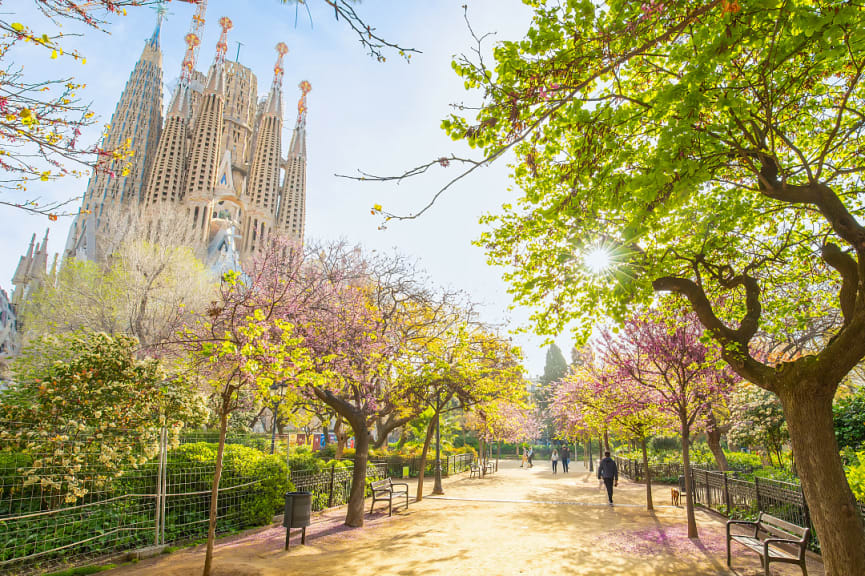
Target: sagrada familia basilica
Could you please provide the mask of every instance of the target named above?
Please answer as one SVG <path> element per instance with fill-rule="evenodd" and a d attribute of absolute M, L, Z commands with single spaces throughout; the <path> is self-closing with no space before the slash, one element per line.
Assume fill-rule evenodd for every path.
<path fill-rule="evenodd" d="M 184 37 L 187 47 L 179 82 L 164 115 L 162 53 L 160 46 L 161 13 L 154 32 L 146 43 L 116 106 L 100 149 L 123 151 L 121 158 L 110 160 L 93 173 L 84 194 L 81 209 L 71 225 L 63 257 L 104 262 L 121 242 L 131 237 L 159 243 L 167 233 L 191 247 L 214 270 L 238 269 L 241 263 L 251 257 L 274 235 L 302 241 L 304 234 L 306 187 L 306 124 L 308 81 L 301 82 L 296 122 L 286 151 L 283 147 L 283 58 L 288 51 L 285 43 L 278 44 L 272 82 L 264 98 L 259 99 L 257 75 L 239 62 L 226 60 L 227 36 L 233 22 L 225 17 L 219 20 L 221 32 L 213 61 L 206 74 L 195 69 L 207 2 L 199 0 L 189 33 Z M 13 278 L 14 290 L 10 299 L 0 290 L 0 338 L 9 332 L 6 342 L 0 341 L 0 355 L 15 346 L 7 326 L 30 293 L 56 270 L 57 261 L 48 269 L 47 235 L 40 244 L 33 239 L 26 254 L 21 257 Z"/>

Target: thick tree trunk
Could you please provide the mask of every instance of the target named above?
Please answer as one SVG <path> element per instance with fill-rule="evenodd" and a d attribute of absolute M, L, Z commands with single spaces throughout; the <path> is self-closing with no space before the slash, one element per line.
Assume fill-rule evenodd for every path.
<path fill-rule="evenodd" d="M 438 414 L 431 419 L 426 433 L 421 455 L 421 462 L 419 468 L 417 487 L 416 501 L 419 502 L 423 500 L 423 488 L 425 473 L 426 462 L 428 451 L 438 418 Z"/>
<path fill-rule="evenodd" d="M 345 523 L 349 527 L 362 527 L 364 523 L 364 510 L 366 486 L 366 475 L 370 442 L 369 441 L 369 433 L 361 423 L 355 423 L 350 421 L 355 435 L 355 455 L 352 482 Z"/>
<path fill-rule="evenodd" d="M 835 436 L 831 410 L 834 388 L 802 384 L 780 389 L 779 395 L 788 427 L 794 455 L 813 524 L 820 541 L 823 560 L 827 576 L 839 576 L 851 574 L 865 574 L 865 531 L 858 507 L 846 479 Z"/>
<path fill-rule="evenodd" d="M 688 538 L 699 538 L 695 517 L 694 504 L 694 491 L 690 467 L 690 432 L 686 417 L 681 417 L 680 422 L 681 426 L 682 446 L 682 451 L 685 483 L 686 501 L 686 510 L 688 534 Z"/>
<path fill-rule="evenodd" d="M 211 490 L 211 498 L 209 510 L 209 519 L 207 539 L 205 561 L 203 571 L 203 576 L 210 576 L 212 567 L 213 555 L 218 509 L 218 494 L 222 470 L 224 449 L 227 430 L 228 413 L 220 413 L 220 431 L 213 480 Z"/>
<path fill-rule="evenodd" d="M 728 462 L 721 446 L 721 439 L 722 433 L 718 425 L 717 421 L 713 412 L 710 411 L 706 418 L 707 430 L 706 429 L 707 443 L 713 455 L 719 470 L 724 471 L 728 471 Z"/>
<path fill-rule="evenodd" d="M 610 451 L 611 451 L 609 442 L 609 438 L 608 431 L 604 429 L 604 434 L 603 434 L 605 450 L 609 452 Z"/>
<path fill-rule="evenodd" d="M 344 451 L 348 438 L 348 432 L 346 428 L 345 423 L 342 417 L 338 417 L 334 427 L 334 431 L 337 441 L 335 453 L 335 459 L 342 459 Z"/>
<path fill-rule="evenodd" d="M 481 467 L 480 472 L 481 477 L 485 477 L 486 452 L 485 447 L 485 443 L 483 438 L 479 437 L 479 458 Z"/>
<path fill-rule="evenodd" d="M 645 437 L 641 437 L 641 443 L 644 469 L 645 473 L 646 488 L 647 510 L 653 510 L 652 487 L 651 471 L 649 467 L 647 452 L 647 442 Z"/>

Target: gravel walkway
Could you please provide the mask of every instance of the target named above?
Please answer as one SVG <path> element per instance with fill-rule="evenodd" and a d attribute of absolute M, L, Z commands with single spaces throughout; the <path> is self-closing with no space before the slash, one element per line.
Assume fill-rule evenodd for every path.
<path fill-rule="evenodd" d="M 388 519 L 386 512 L 371 515 L 362 529 L 349 529 L 342 524 L 344 510 L 335 510 L 319 516 L 307 532 L 307 547 L 299 546 L 299 535 L 293 539 L 291 551 L 283 552 L 284 529 L 272 528 L 217 543 L 215 576 L 265 576 L 475 574 L 483 576 L 510 575 L 630 575 L 641 576 L 722 574 L 744 576 L 763 575 L 757 556 L 734 545 L 733 570 L 727 570 L 723 520 L 713 514 L 697 512 L 700 540 L 687 539 L 683 508 L 670 507 L 670 487 L 662 486 L 653 491 L 657 509 L 652 513 L 645 511 L 645 486 L 622 481 L 615 494 L 616 507 L 608 507 L 597 480 L 579 465 L 572 465 L 570 474 L 553 475 L 546 462 L 536 463 L 533 469 L 521 469 L 517 461 L 502 461 L 499 472 L 484 479 L 469 479 L 467 473 L 445 481 L 445 497 L 429 497 Z M 144 576 L 190 576 L 199 574 L 203 563 L 203 547 L 196 547 L 108 571 L 105 575 Z M 774 576 L 798 575 L 802 572 L 795 566 L 773 565 Z M 824 575 L 818 556 L 810 560 L 808 570 L 811 576 Z"/>

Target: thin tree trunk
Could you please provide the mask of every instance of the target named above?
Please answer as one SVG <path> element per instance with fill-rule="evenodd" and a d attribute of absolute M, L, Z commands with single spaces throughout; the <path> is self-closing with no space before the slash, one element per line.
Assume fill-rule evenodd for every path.
<path fill-rule="evenodd" d="M 479 447 L 480 457 L 479 455 L 481 469 L 480 472 L 481 477 L 485 476 L 486 461 L 485 444 L 484 440 L 479 435 Z"/>
<path fill-rule="evenodd" d="M 588 449 L 588 460 L 589 464 L 588 466 L 590 472 L 594 471 L 593 463 L 592 444 L 592 440 L 591 435 L 588 435 L 588 439 L 587 443 Z"/>
<path fill-rule="evenodd" d="M 322 442 L 321 447 L 323 448 L 327 446 L 330 442 L 329 435 L 329 421 L 322 421 Z"/>
<path fill-rule="evenodd" d="M 832 409 L 833 394 L 816 384 L 811 386 L 801 383 L 781 390 L 779 394 L 790 435 L 793 451 L 811 518 L 821 545 L 821 552 L 827 576 L 839 576 L 851 574 L 865 574 L 865 530 L 860 512 L 846 479 L 834 431 Z"/>
<path fill-rule="evenodd" d="M 609 438 L 608 431 L 605 429 L 603 434 L 605 450 L 609 452 L 611 451 L 609 442 Z"/>
<path fill-rule="evenodd" d="M 438 418 L 438 413 L 430 420 L 422 450 L 418 476 L 416 500 L 418 502 L 422 501 L 423 497 L 423 487 L 425 475 L 426 461 L 428 451 Z"/>
<path fill-rule="evenodd" d="M 714 413 L 710 410 L 706 418 L 707 430 L 706 429 L 707 443 L 713 455 L 719 470 L 724 471 L 728 471 L 728 462 L 721 446 L 721 438 L 722 434 L 720 430 Z"/>
<path fill-rule="evenodd" d="M 699 538 L 695 517 L 694 506 L 694 498 L 692 478 L 690 468 L 690 441 L 689 436 L 690 432 L 686 416 L 680 416 L 682 443 L 682 450 L 686 498 L 686 510 L 688 534 L 688 538 Z"/>
<path fill-rule="evenodd" d="M 649 466 L 647 452 L 647 442 L 644 435 L 641 439 L 641 443 L 644 469 L 645 473 L 646 487 L 647 510 L 653 510 L 652 487 L 652 483 L 651 472 Z"/>
<path fill-rule="evenodd" d="M 222 470 L 224 449 L 227 429 L 228 414 L 223 411 L 220 415 L 220 426 L 219 439 L 213 479 L 211 490 L 211 496 L 205 560 L 203 571 L 203 576 L 210 576 L 212 567 L 213 555 L 218 508 L 218 493 Z"/>

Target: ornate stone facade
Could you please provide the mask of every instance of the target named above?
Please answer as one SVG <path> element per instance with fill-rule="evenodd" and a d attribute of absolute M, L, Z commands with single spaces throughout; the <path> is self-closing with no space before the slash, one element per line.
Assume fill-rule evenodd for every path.
<path fill-rule="evenodd" d="M 233 266 L 254 254 L 275 233 L 296 241 L 303 241 L 306 186 L 306 97 L 310 85 L 303 81 L 300 111 L 286 159 L 282 155 L 282 59 L 288 48 L 280 43 L 272 86 L 263 102 L 257 100 L 257 80 L 253 71 L 237 62 L 225 62 L 226 35 L 231 26 L 230 19 L 219 20 L 223 28 L 216 56 L 206 76 L 196 71 L 183 76 L 173 95 L 163 125 L 159 26 L 147 43 L 116 108 L 103 148 L 126 142 L 135 155 L 126 175 L 101 171 L 91 177 L 80 211 L 70 231 L 64 256 L 97 261 L 105 260 L 130 233 L 158 243 L 164 226 L 157 222 L 141 225 L 149 218 L 159 218 L 167 212 L 184 215 L 188 243 L 216 269 Z"/>

